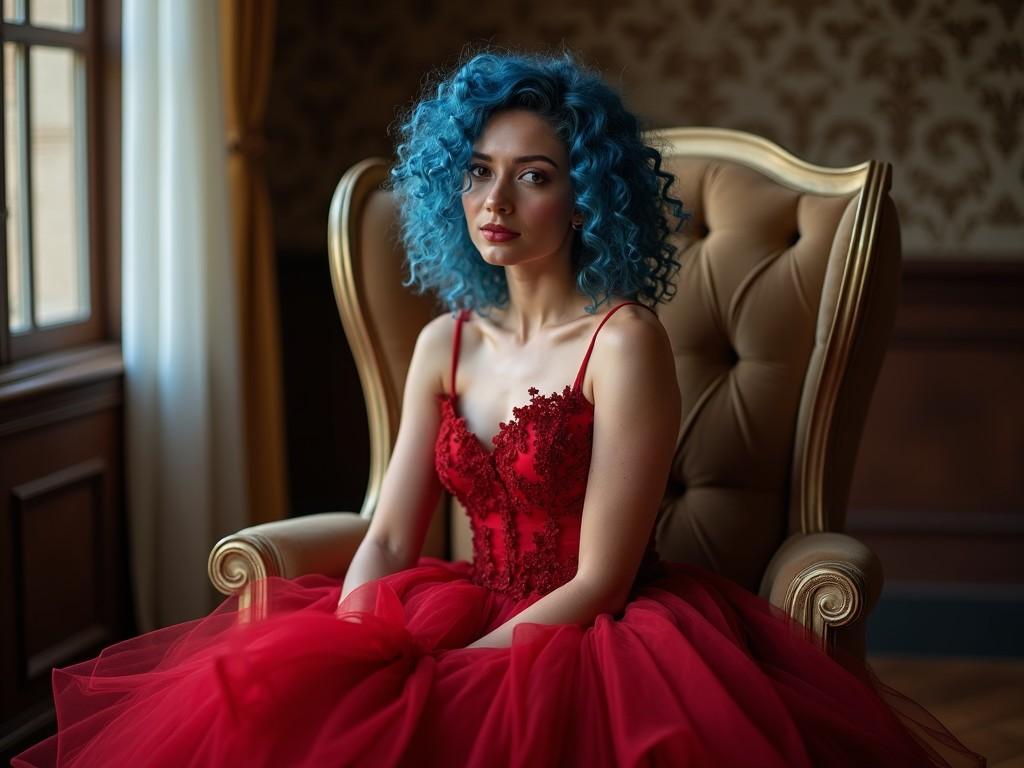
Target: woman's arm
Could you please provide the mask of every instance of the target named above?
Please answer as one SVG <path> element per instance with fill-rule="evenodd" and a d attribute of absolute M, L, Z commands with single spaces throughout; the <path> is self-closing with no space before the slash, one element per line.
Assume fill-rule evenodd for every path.
<path fill-rule="evenodd" d="M 429 322 L 419 333 L 406 379 L 400 424 L 393 452 L 383 479 L 379 500 L 365 537 L 358 547 L 345 578 L 339 603 L 355 588 L 369 581 L 413 566 L 419 558 L 428 527 L 442 490 L 434 465 L 434 447 L 440 423 L 440 411 L 435 397 L 441 390 L 443 373 L 450 358 L 450 347 L 454 324 L 451 316 L 443 315 Z"/>
<path fill-rule="evenodd" d="M 640 307 L 625 307 L 607 322 L 598 337 L 590 362 L 595 404 L 593 448 L 582 520 L 578 570 L 574 578 L 467 647 L 503 647 L 511 644 L 514 627 L 521 623 L 574 623 L 587 626 L 602 612 L 619 613 L 624 608 L 647 544 L 664 491 L 676 445 L 681 415 L 681 403 L 670 340 L 657 317 Z"/>

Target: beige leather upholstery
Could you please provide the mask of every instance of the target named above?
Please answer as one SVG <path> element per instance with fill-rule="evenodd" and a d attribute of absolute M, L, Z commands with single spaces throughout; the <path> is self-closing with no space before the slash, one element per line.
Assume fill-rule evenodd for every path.
<path fill-rule="evenodd" d="M 677 180 L 674 191 L 693 217 L 676 238 L 682 265 L 674 299 L 657 310 L 672 339 L 684 407 L 676 455 L 657 526 L 658 546 L 663 558 L 697 563 L 726 575 L 771 600 L 814 630 L 823 643 L 863 655 L 864 621 L 881 588 L 878 559 L 864 545 L 841 533 L 853 464 L 866 410 L 892 323 L 897 299 L 900 256 L 898 220 L 888 193 L 890 166 L 873 162 L 846 169 L 822 169 L 797 160 L 769 142 L 749 134 L 713 129 L 676 129 L 653 135 Z M 394 200 L 381 188 L 387 163 L 374 159 L 355 165 L 340 181 L 330 212 L 331 267 L 339 311 L 357 363 L 367 403 L 372 455 L 368 491 L 360 513 L 330 513 L 253 528 L 223 540 L 211 554 L 211 577 L 222 590 L 240 589 L 261 575 L 294 576 L 310 570 L 341 576 L 374 508 L 398 425 L 403 384 L 417 332 L 444 308 L 402 287 L 403 255 L 396 241 Z M 456 502 L 443 498 L 424 553 L 459 559 L 471 558 L 467 520 Z M 259 594 L 244 593 L 259 616 Z"/>

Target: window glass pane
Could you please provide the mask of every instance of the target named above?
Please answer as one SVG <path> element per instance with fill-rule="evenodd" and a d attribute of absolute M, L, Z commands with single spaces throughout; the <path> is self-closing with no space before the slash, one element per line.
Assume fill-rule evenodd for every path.
<path fill-rule="evenodd" d="M 72 50 L 32 46 L 30 50 L 31 160 L 32 186 L 32 242 L 34 305 L 36 323 L 41 326 L 82 318 L 88 315 L 88 275 L 85 231 L 84 138 L 83 79 L 79 60 Z"/>
<path fill-rule="evenodd" d="M 76 0 L 31 0 L 30 7 L 30 23 L 34 25 L 68 29 L 80 26 L 79 21 L 76 17 L 75 10 Z"/>
<path fill-rule="evenodd" d="M 22 66 L 23 49 L 14 43 L 5 43 L 3 47 L 4 65 L 4 118 L 7 221 L 6 219 L 9 320 L 11 333 L 27 330 L 30 326 L 29 287 L 29 277 L 27 269 L 27 254 L 24 247 L 24 209 L 23 158 L 24 144 L 21 128 L 23 111 Z"/>
<path fill-rule="evenodd" d="M 24 4 L 23 0 L 3 0 L 3 17 L 5 21 L 21 22 L 24 18 Z"/>

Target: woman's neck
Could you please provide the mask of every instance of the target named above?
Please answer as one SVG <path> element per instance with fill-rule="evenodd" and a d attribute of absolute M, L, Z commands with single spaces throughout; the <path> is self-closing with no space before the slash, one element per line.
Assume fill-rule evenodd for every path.
<path fill-rule="evenodd" d="M 534 271 L 523 269 L 524 265 L 505 268 L 509 297 L 508 305 L 495 313 L 495 321 L 506 332 L 514 335 L 518 343 L 524 344 L 537 334 L 562 326 L 586 316 L 584 309 L 590 302 L 589 298 L 579 291 L 566 258 L 565 263 L 566 269 L 555 271 L 549 269 Z"/>

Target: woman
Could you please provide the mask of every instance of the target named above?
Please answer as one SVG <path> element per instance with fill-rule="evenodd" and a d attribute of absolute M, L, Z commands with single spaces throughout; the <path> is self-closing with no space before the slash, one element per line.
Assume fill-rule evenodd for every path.
<path fill-rule="evenodd" d="M 867 670 L 854 676 L 794 633 L 779 610 L 723 578 L 688 565 L 660 563 L 653 545 L 653 524 L 675 445 L 681 407 L 669 341 L 651 306 L 668 297 L 675 268 L 669 219 L 683 216 L 657 152 L 643 143 L 637 121 L 604 82 L 569 59 L 481 54 L 470 59 L 417 105 L 403 125 L 393 177 L 413 286 L 436 292 L 452 312 L 434 319 L 420 333 L 407 378 L 401 426 L 374 518 L 341 586 L 322 576 L 270 580 L 273 610 L 264 622 L 237 627 L 233 599 L 205 618 L 109 647 L 98 659 L 53 673 L 60 733 L 24 754 L 15 765 L 580 765 L 835 766 L 948 764 L 911 733 L 880 697 Z M 443 486 L 463 502 L 473 528 L 473 563 L 420 557 L 427 524 Z M 968 765 L 982 762 L 932 720 L 931 742 Z"/>

